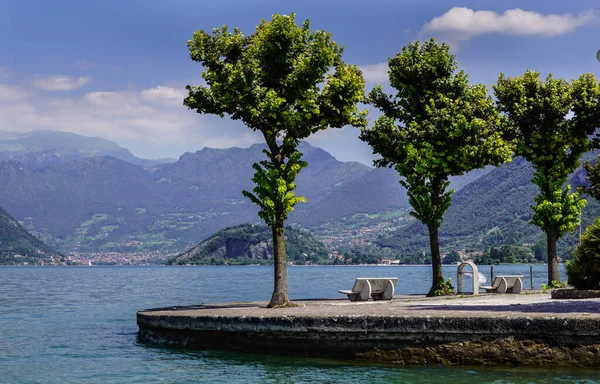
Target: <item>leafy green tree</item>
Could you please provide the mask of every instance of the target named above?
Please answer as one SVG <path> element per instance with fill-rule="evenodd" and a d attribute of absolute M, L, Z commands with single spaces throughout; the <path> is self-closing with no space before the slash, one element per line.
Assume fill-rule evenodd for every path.
<path fill-rule="evenodd" d="M 491 265 L 496 263 L 498 262 L 493 259 L 492 259 L 490 255 L 490 251 L 487 251 L 475 257 L 474 262 L 475 264 L 480 265 Z"/>
<path fill-rule="evenodd" d="M 544 82 L 540 80 L 538 72 L 528 70 L 522 76 L 511 78 L 500 74 L 498 82 L 494 87 L 499 111 L 504 114 L 516 140 L 515 156 L 521 156 L 531 163 L 535 170 L 532 182 L 539 187 L 539 194 L 535 199 L 534 213 L 531 223 L 541 228 L 547 234 L 548 256 L 548 285 L 553 281 L 560 281 L 558 266 L 556 242 L 566 233 L 571 232 L 579 225 L 581 209 L 585 206 L 585 201 L 566 184 L 568 175 L 578 167 L 581 155 L 599 144 L 590 139 L 600 124 L 600 86 L 592 74 L 585 74 L 570 83 L 562 79 L 556 79 L 549 75 Z"/>
<path fill-rule="evenodd" d="M 467 75 L 462 71 L 457 71 L 457 63 L 446 44 L 439 45 L 432 39 L 422 44 L 418 42 L 408 44 L 393 58 L 388 59 L 390 84 L 396 90 L 394 95 L 386 95 L 380 85 L 370 92 L 368 102 L 383 112 L 371 128 L 362 130 L 361 139 L 369 144 L 381 158 L 375 161 L 376 166 L 394 168 L 404 178 L 400 183 L 407 189 L 412 215 L 428 227 L 432 258 L 433 280 L 429 295 L 434 295 L 444 291 L 446 286 L 442 272 L 438 236 L 438 230 L 444 214 L 451 204 L 452 190 L 448 190 L 448 177 L 461 175 L 471 170 L 490 165 L 498 165 L 508 160 L 513 149 L 504 142 L 500 117 L 484 85 L 469 85 Z"/>
<path fill-rule="evenodd" d="M 503 244 L 505 240 L 505 238 L 502 232 L 498 227 L 495 227 L 489 231 L 484 235 L 483 239 L 483 243 L 487 246 L 497 246 Z"/>
<path fill-rule="evenodd" d="M 369 252 L 365 252 L 364 250 L 358 249 L 354 249 L 348 251 L 344 253 L 344 257 L 347 264 L 351 264 L 355 265 L 362 264 L 376 264 L 380 261 L 376 256 Z"/>
<path fill-rule="evenodd" d="M 542 240 L 535 243 L 532 249 L 534 256 L 535 260 L 541 262 L 547 259 L 547 243 Z"/>
<path fill-rule="evenodd" d="M 296 177 L 302 168 L 307 166 L 297 148 L 300 141 L 321 130 L 349 125 L 360 127 L 366 125 L 366 112 L 358 112 L 356 104 L 364 98 L 364 82 L 359 68 L 342 62 L 343 48 L 338 46 L 325 31 L 311 31 L 308 19 L 300 26 L 295 25 L 295 14 L 291 15 L 274 15 L 271 21 L 262 20 L 252 35 L 246 36 L 236 28 L 231 33 L 226 26 L 214 29 L 211 34 L 202 30 L 195 32 L 188 45 L 191 58 L 203 66 L 202 76 L 207 86 L 188 86 L 189 95 L 184 99 L 184 105 L 203 114 L 229 115 L 233 120 L 241 120 L 247 127 L 262 134 L 268 147 L 265 151 L 266 159 L 254 165 L 255 173 L 253 180 L 256 185 L 252 193 L 244 190 L 243 194 L 260 207 L 259 215 L 272 230 L 274 253 L 274 290 L 269 306 L 289 306 L 284 237 L 284 222 L 295 204 L 306 200 L 294 194 Z"/>
<path fill-rule="evenodd" d="M 460 256 L 456 250 L 453 250 L 442 260 L 443 264 L 455 264 L 461 262 L 462 260 Z"/>
<path fill-rule="evenodd" d="M 588 193 L 594 198 L 600 200 L 600 155 L 598 158 L 598 162 L 592 164 L 586 161 L 584 165 L 587 173 L 586 177 L 590 182 L 590 186 L 584 190 Z"/>
<path fill-rule="evenodd" d="M 591 289 L 596 290 L 600 289 L 600 218 L 597 218 L 586 230 L 581 238 L 581 244 L 576 247 L 574 254 L 574 258 L 566 262 L 566 269 L 569 283 L 578 289 Z"/>
<path fill-rule="evenodd" d="M 529 249 L 521 246 L 509 245 L 503 245 L 500 247 L 491 247 L 490 250 L 477 257 L 476 258 L 476 264 L 490 264 L 513 263 L 520 263 L 535 262 Z"/>
<path fill-rule="evenodd" d="M 501 261 L 499 262 L 506 263 L 516 263 L 517 259 L 513 248 L 507 245 L 503 245 L 497 252 L 496 257 L 494 257 Z"/>

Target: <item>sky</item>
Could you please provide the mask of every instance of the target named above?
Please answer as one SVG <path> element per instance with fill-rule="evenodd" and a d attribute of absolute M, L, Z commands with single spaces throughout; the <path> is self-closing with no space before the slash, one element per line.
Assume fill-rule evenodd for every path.
<path fill-rule="evenodd" d="M 600 64 L 595 57 L 600 45 L 600 4 L 597 0 L 495 1 L 407 0 L 253 0 L 105 0 L 101 1 L 61 0 L 0 0 L 0 131 L 29 132 L 35 130 L 65 131 L 111 139 L 141 158 L 177 158 L 186 151 L 194 152 L 203 148 L 245 147 L 262 142 L 262 137 L 239 122 L 217 116 L 197 114 L 182 105 L 186 85 L 202 85 L 201 66 L 189 58 L 187 43 L 195 30 L 211 30 L 222 25 L 237 26 L 246 35 L 252 34 L 256 25 L 274 14 L 297 14 L 296 23 L 311 19 L 311 28 L 331 32 L 333 40 L 345 47 L 343 60 L 360 67 L 366 82 L 366 90 L 387 82 L 387 59 L 394 56 L 409 42 L 433 37 L 450 45 L 460 67 L 468 73 L 471 82 L 492 85 L 501 73 L 515 77 L 530 69 L 571 80 L 583 73 L 592 73 L 600 78 Z M 369 146 L 359 140 L 357 128 L 346 127 L 319 132 L 308 139 L 311 144 L 323 148 L 342 161 L 359 161 L 371 166 L 373 157 Z"/>

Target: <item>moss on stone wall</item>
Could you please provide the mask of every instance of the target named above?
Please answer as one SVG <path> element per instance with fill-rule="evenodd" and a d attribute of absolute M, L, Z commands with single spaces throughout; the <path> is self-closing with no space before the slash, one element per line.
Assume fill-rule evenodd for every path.
<path fill-rule="evenodd" d="M 443 344 L 436 346 L 417 348 L 411 347 L 393 350 L 374 350 L 357 354 L 357 358 L 362 360 L 375 361 L 405 365 L 514 365 L 537 366 L 600 366 L 600 344 L 575 347 L 555 346 L 547 344 L 541 344 L 528 340 L 523 341 L 508 338 L 491 341 L 471 341 Z"/>

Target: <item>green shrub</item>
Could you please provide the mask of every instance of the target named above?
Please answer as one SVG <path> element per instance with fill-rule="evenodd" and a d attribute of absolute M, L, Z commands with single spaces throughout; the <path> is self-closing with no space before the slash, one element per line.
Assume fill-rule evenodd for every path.
<path fill-rule="evenodd" d="M 552 281 L 549 285 L 543 284 L 542 283 L 541 288 L 545 291 L 551 289 L 566 288 L 567 284 L 567 282 L 561 282 L 557 280 L 552 280 Z"/>
<path fill-rule="evenodd" d="M 596 218 L 595 222 L 588 227 L 582 236 L 580 245 L 575 250 L 573 259 L 566 262 L 566 269 L 569 283 L 578 289 L 585 289 L 596 290 L 600 289 L 600 218 Z"/>
<path fill-rule="evenodd" d="M 432 288 L 433 292 L 433 296 L 445 296 L 452 295 L 454 292 L 454 288 L 452 284 L 452 280 L 453 279 L 449 278 L 448 279 L 439 283 L 439 284 Z"/>

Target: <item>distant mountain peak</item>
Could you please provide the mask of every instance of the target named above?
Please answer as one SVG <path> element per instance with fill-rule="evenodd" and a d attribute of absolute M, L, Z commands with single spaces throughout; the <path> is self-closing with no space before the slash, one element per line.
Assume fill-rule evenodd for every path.
<path fill-rule="evenodd" d="M 24 133 L 0 131 L 0 160 L 13 159 L 36 168 L 52 164 L 63 163 L 87 157 L 104 156 L 109 156 L 123 160 L 133 164 L 145 166 L 153 166 L 175 161 L 170 159 L 161 160 L 146 160 L 135 157 L 131 152 L 112 141 L 98 137 L 83 136 L 72 132 L 44 130 L 37 130 Z"/>
<path fill-rule="evenodd" d="M 249 148 L 254 150 L 259 149 L 267 148 L 267 145 L 264 143 L 254 143 L 256 144 L 252 144 Z"/>
<path fill-rule="evenodd" d="M 30 152 L 52 149 L 83 148 L 87 149 L 91 148 L 99 150 L 101 149 L 108 150 L 106 149 L 128 151 L 112 141 L 103 138 L 86 136 L 64 131 L 38 130 L 29 132 L 24 133 L 8 132 L 4 131 L 0 136 L 0 149 L 2 149 L 2 141 L 9 141 L 13 144 L 17 142 Z"/>

